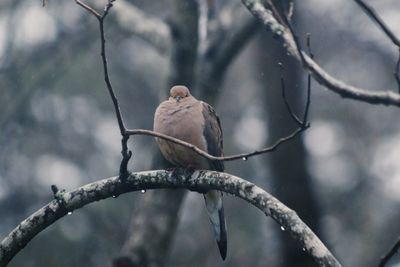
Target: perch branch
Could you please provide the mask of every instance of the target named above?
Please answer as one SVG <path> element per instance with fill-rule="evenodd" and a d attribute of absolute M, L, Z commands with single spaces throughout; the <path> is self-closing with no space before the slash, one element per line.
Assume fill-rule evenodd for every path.
<path fill-rule="evenodd" d="M 24 247 L 38 234 L 43 230 L 65 215 L 90 203 L 128 192 L 142 190 L 162 188 L 186 188 L 193 191 L 202 192 L 209 189 L 223 191 L 241 198 L 255 206 L 268 216 L 275 220 L 279 225 L 297 241 L 299 248 L 304 250 L 321 266 L 341 267 L 337 260 L 306 224 L 299 218 L 297 214 L 268 193 L 254 184 L 233 175 L 211 171 L 178 169 L 174 171 L 167 171 L 163 170 L 132 173 L 128 176 L 125 182 L 122 184 L 118 176 L 98 181 L 81 187 L 75 190 L 65 193 L 61 196 L 63 200 L 63 206 L 55 199 L 34 213 L 23 221 L 0 242 L 0 267 L 5 267 L 20 250 Z"/>
<path fill-rule="evenodd" d="M 327 88 L 343 97 L 357 100 L 372 104 L 377 104 L 390 105 L 400 107 L 400 94 L 389 91 L 377 92 L 372 92 L 365 89 L 352 86 L 345 83 L 331 76 L 323 69 L 310 57 L 301 51 L 304 61 L 301 58 L 292 35 L 287 27 L 279 22 L 273 15 L 271 11 L 266 9 L 260 0 L 242 0 L 242 2 L 251 13 L 257 18 L 271 31 L 281 40 L 289 53 L 295 56 L 298 61 L 302 62 L 304 67 L 310 72 L 316 81 Z"/>

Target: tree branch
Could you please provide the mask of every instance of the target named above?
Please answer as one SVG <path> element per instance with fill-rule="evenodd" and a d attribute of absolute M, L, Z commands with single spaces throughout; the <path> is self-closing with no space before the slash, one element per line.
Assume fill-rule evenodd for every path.
<path fill-rule="evenodd" d="M 128 174 L 127 165 L 133 153 L 128 149 L 127 143 L 130 136 L 126 134 L 126 128 L 124 124 L 117 97 L 116 97 L 111 84 L 108 71 L 108 66 L 105 46 L 104 21 L 113 5 L 114 0 L 108 0 L 107 4 L 104 8 L 103 14 L 101 15 L 93 8 L 84 3 L 79 0 L 75 0 L 77 4 L 82 7 L 97 18 L 99 23 L 100 36 L 101 40 L 101 56 L 103 65 L 104 77 L 106 85 L 113 103 L 119 127 L 121 136 L 122 136 L 121 143 L 122 148 L 121 153 L 123 157 L 121 161 L 119 174 L 123 181 Z"/>
<path fill-rule="evenodd" d="M 396 67 L 394 74 L 398 87 L 398 91 L 400 94 L 400 48 L 398 52 L 399 54 L 397 62 Z"/>
<path fill-rule="evenodd" d="M 340 263 L 336 259 L 319 239 L 298 216 L 295 212 L 287 207 L 278 200 L 254 184 L 233 175 L 212 171 L 178 169 L 174 171 L 157 170 L 134 173 L 129 175 L 123 184 L 118 177 L 114 177 L 98 181 L 81 187 L 75 190 L 63 193 L 60 197 L 62 201 L 54 200 L 34 213 L 18 225 L 0 244 L 0 267 L 6 266 L 8 262 L 40 232 L 67 214 L 88 204 L 117 195 L 133 191 L 162 188 L 185 188 L 193 191 L 202 192 L 212 189 L 232 194 L 245 200 L 259 209 L 274 220 L 298 242 L 299 249 L 303 249 L 321 266 L 328 266 L 341 267 Z"/>
<path fill-rule="evenodd" d="M 397 46 L 399 50 L 399 56 L 396 65 L 394 75 L 395 78 L 398 86 L 398 91 L 400 94 L 400 41 L 395 34 L 391 31 L 387 25 L 380 17 L 373 7 L 369 6 L 368 4 L 361 0 L 354 0 L 363 10 L 368 16 L 371 20 L 375 22 L 378 26 L 386 35 L 393 43 L 393 44 Z"/>
<path fill-rule="evenodd" d="M 181 145 L 195 152 L 201 156 L 209 160 L 216 161 L 231 161 L 241 159 L 246 159 L 250 157 L 266 153 L 271 152 L 275 150 L 282 144 L 289 141 L 305 130 L 307 128 L 299 128 L 291 134 L 278 140 L 272 145 L 268 147 L 258 150 L 252 152 L 237 154 L 229 156 L 215 156 L 211 155 L 195 146 L 194 145 L 173 137 L 156 132 L 150 130 L 142 129 L 138 129 L 128 130 L 125 132 L 129 135 L 145 135 L 152 136 L 166 140 L 171 142 L 177 144 Z"/>
<path fill-rule="evenodd" d="M 372 104 L 377 104 L 390 105 L 400 107 L 400 94 L 389 91 L 377 92 L 372 92 L 365 89 L 352 86 L 345 83 L 331 76 L 323 69 L 311 58 L 307 54 L 302 51 L 299 53 L 295 42 L 293 36 L 288 28 L 279 22 L 273 15 L 271 11 L 266 9 L 260 0 L 242 0 L 242 2 L 251 13 L 257 18 L 282 41 L 288 52 L 296 57 L 296 59 L 302 63 L 304 67 L 310 71 L 313 77 L 317 82 L 343 97 L 357 100 Z"/>
<path fill-rule="evenodd" d="M 116 20 L 121 28 L 128 33 L 143 39 L 156 48 L 157 51 L 162 54 L 166 54 L 170 52 L 172 44 L 171 30 L 168 24 L 161 20 L 156 17 L 150 15 L 140 9 L 134 5 L 124 0 L 119 0 L 115 6 L 114 10 L 116 13 Z"/>
<path fill-rule="evenodd" d="M 101 17 L 101 15 L 93 8 L 79 0 L 75 0 L 76 3 L 87 11 L 89 12 L 97 18 L 100 19 Z"/>
<path fill-rule="evenodd" d="M 393 246 L 387 254 L 383 257 L 382 258 L 378 266 L 379 267 L 385 267 L 386 265 L 389 261 L 396 253 L 399 250 L 400 246 L 400 240 L 398 240 Z"/>
<path fill-rule="evenodd" d="M 374 8 L 365 3 L 364 1 L 360 0 L 354 0 L 362 9 L 368 16 L 371 20 L 373 20 L 386 35 L 393 43 L 395 45 L 399 48 L 400 48 L 400 41 L 396 36 L 389 28 L 376 12 Z"/>

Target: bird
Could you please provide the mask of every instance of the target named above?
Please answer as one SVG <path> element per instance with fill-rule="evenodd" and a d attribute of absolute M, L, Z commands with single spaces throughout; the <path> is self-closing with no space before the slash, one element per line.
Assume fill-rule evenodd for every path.
<path fill-rule="evenodd" d="M 194 145 L 209 154 L 215 156 L 223 156 L 223 135 L 220 120 L 213 107 L 208 104 L 193 97 L 187 87 L 183 85 L 176 85 L 171 88 L 169 99 L 160 103 L 155 112 L 153 128 L 155 132 L 161 133 L 181 140 Z M 160 138 L 155 139 L 164 158 L 175 166 L 194 169 L 203 169 L 212 170 L 220 172 L 224 172 L 224 165 L 222 161 L 212 161 L 203 157 L 186 147 L 168 141 Z M 206 209 L 208 214 L 222 259 L 225 260 L 227 252 L 227 231 L 222 198 L 222 192 L 215 190 L 209 190 L 204 195 Z"/>

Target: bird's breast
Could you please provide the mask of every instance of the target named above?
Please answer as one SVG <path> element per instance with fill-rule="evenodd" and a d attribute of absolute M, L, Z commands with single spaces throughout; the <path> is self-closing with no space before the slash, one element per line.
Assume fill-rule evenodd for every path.
<path fill-rule="evenodd" d="M 154 130 L 189 143 L 194 145 L 202 150 L 207 151 L 207 146 L 203 133 L 204 127 L 204 119 L 200 108 L 194 103 L 180 103 L 165 101 L 156 110 L 154 122 Z M 166 159 L 174 164 L 185 167 L 200 168 L 208 168 L 208 161 L 191 150 L 180 145 L 158 138 L 156 139 L 162 153 Z"/>

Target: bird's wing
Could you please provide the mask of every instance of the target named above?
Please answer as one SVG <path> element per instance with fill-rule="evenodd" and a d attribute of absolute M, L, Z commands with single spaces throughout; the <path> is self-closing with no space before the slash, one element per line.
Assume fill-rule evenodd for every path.
<path fill-rule="evenodd" d="M 221 126 L 219 118 L 216 113 L 214 109 L 208 104 L 204 102 L 200 102 L 202 103 L 202 110 L 204 121 L 204 126 L 203 133 L 205 140 L 207 144 L 207 152 L 214 156 L 223 156 L 223 135 Z M 210 169 L 222 172 L 224 171 L 224 165 L 222 161 L 210 161 Z"/>

